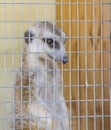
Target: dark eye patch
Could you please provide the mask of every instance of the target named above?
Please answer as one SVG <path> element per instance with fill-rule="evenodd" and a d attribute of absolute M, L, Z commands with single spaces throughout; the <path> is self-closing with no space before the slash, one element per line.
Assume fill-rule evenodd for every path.
<path fill-rule="evenodd" d="M 55 41 L 55 48 L 57 49 L 61 48 L 60 47 L 59 43 Z"/>
<path fill-rule="evenodd" d="M 24 34 L 24 38 L 26 43 L 28 44 L 31 43 L 32 39 L 33 41 L 34 36 L 30 31 L 26 31 Z"/>
<path fill-rule="evenodd" d="M 43 41 L 47 43 L 51 49 L 52 48 L 59 49 L 60 47 L 59 43 L 55 41 L 52 40 L 54 39 L 48 38 L 44 38 Z"/>

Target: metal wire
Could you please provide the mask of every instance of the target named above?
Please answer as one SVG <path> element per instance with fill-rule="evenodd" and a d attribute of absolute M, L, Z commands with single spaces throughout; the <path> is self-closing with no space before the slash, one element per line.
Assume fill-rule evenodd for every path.
<path fill-rule="evenodd" d="M 61 117 L 69 119 L 69 126 L 70 124 L 69 130 L 90 130 L 90 117 L 93 121 L 91 122 L 94 130 L 98 130 L 98 124 L 101 130 L 106 130 L 106 123 L 105 119 L 108 118 L 110 123 L 109 130 L 111 129 L 111 61 L 111 44 L 111 29 L 110 31 L 111 25 L 111 12 L 110 14 L 111 8 L 111 4 L 110 0 L 106 1 L 101 0 L 96 2 L 96 0 L 92 0 L 92 2 L 87 2 L 87 0 L 80 2 L 80 0 L 73 2 L 71 0 L 67 0 L 67 2 L 62 2 L 64 1 L 57 2 L 53 0 L 49 2 L 46 0 L 41 1 L 37 0 L 34 2 L 30 0 L 26 2 L 24 0 L 20 0 L 20 2 L 16 2 L 13 0 L 9 2 L 5 0 L 0 2 L 0 7 L 4 6 L 4 12 L 3 10 L 4 19 L 0 19 L 0 25 L 4 24 L 4 29 L 0 36 L 0 40 L 3 41 L 4 46 L 4 50 L 1 50 L 0 55 L 1 57 L 3 54 L 3 68 L 0 64 L 0 74 L 3 73 L 3 83 L 4 84 L 0 83 L 0 90 L 3 91 L 3 95 L 1 95 L 0 103 L 1 109 L 2 107 L 3 116 L 0 116 L 0 130 L 8 130 L 8 121 L 12 120 L 12 130 L 15 130 L 14 99 L 14 87 L 15 77 L 16 73 L 20 71 L 15 62 L 16 55 L 20 56 L 20 66 L 22 69 L 23 61 L 23 55 L 28 53 L 24 52 L 23 51 L 24 27 L 27 23 L 27 30 L 34 22 L 45 21 L 45 29 L 47 28 L 46 21 L 51 22 L 55 24 L 60 22 L 61 29 L 64 30 L 64 24 L 68 22 L 68 32 L 66 38 L 68 42 L 68 48 L 67 53 L 69 57 L 69 63 L 68 67 L 64 68 L 63 64 L 60 64 L 61 68 L 56 70 L 61 71 L 61 79 L 62 93 L 66 93 L 64 88 L 68 88 L 70 94 L 68 98 L 64 101 L 65 103 L 69 105 L 69 113 L 68 117 Z M 23 103 L 29 102 L 27 103 L 31 104 L 34 102 L 30 100 L 31 98 L 31 87 L 30 70 L 28 67 L 29 87 L 28 85 L 29 91 L 29 101 L 23 101 L 23 96 L 22 88 L 25 88 L 25 86 L 22 86 L 22 80 L 21 81 L 21 85 L 15 87 L 21 88 L 21 114 L 20 118 L 21 122 L 21 130 L 23 130 L 24 126 L 23 121 L 24 123 L 23 110 Z M 56 73 L 54 70 L 53 73 L 54 81 L 53 79 L 54 93 L 54 113 L 55 111 L 55 107 L 57 103 L 64 102 L 60 101 L 56 100 L 56 88 L 55 90 L 56 82 Z M 60 5 L 60 19 L 55 19 L 56 11 L 54 7 Z M 43 14 L 45 19 L 39 20 L 39 11 L 40 13 L 39 6 L 44 6 Z M 109 63 L 107 68 L 104 67 L 104 54 L 108 52 L 108 57 Z M 80 12 L 80 5 L 84 5 L 84 19 L 79 19 Z M 104 12 L 104 5 L 108 5 L 108 19 L 103 19 Z M 38 117 L 40 118 L 44 118 L 47 123 L 46 130 L 48 130 L 48 122 L 52 117 L 49 116 L 47 111 L 44 117 Z M 8 5 L 12 5 L 12 15 L 10 19 L 7 19 Z M 16 10 L 15 6 L 20 7 L 19 13 L 21 17 L 18 19 L 14 19 Z M 28 17 L 23 18 L 23 11 L 26 9 L 22 7 L 27 4 L 28 8 Z M 31 10 L 35 4 L 36 6 L 36 15 L 35 19 L 31 17 Z M 88 6 L 92 4 L 92 19 L 88 19 Z M 68 6 L 68 19 L 64 19 L 64 11 L 63 6 Z M 100 7 L 100 19 L 96 19 L 96 7 L 98 4 Z M 88 54 L 92 54 L 92 61 L 93 63 L 91 68 L 89 67 L 88 62 Z M 105 102 L 110 102 L 110 105 L 108 111 L 110 111 L 110 115 L 106 114 L 105 107 Z M 76 19 L 72 19 L 72 5 L 76 7 Z M 92 36 L 88 36 L 88 23 L 92 23 Z M 100 23 L 100 35 L 95 34 L 96 29 L 94 25 Z M 48 91 L 48 85 L 45 89 L 45 95 L 44 102 L 48 103 L 51 102 L 47 99 Z M 108 23 L 108 35 L 104 35 L 104 28 L 103 30 L 104 23 Z M 77 56 L 76 68 L 72 66 L 73 54 Z M 11 104 L 12 115 L 10 117 L 7 113 L 8 109 L 6 104 Z M 84 35 L 80 35 L 80 24 L 84 22 Z M 77 71 L 76 72 L 77 83 L 73 84 L 73 79 L 72 75 L 73 71 Z M 93 99 L 89 99 L 89 87 L 93 87 Z M 68 72 L 68 80 L 69 80 L 67 84 L 64 83 L 64 72 Z M 99 52 L 100 56 L 100 65 L 98 68 L 96 61 L 96 56 Z M 92 43 L 93 45 L 92 50 L 88 49 L 88 39 L 92 39 Z M 105 87 L 109 87 L 109 98 L 105 98 L 105 90 L 104 92 Z M 96 74 L 97 70 L 101 73 L 100 77 L 101 81 L 97 83 Z M 76 35 L 72 35 L 73 29 L 71 24 L 76 23 Z M 105 71 L 108 71 L 108 79 L 110 79 L 107 83 L 104 80 L 104 75 Z M 15 24 L 20 24 L 19 29 L 20 27 L 20 31 L 16 35 L 15 29 Z M 80 82 L 81 72 L 84 71 L 84 75 L 83 79 L 86 81 L 82 84 Z M 11 73 L 11 79 L 10 84 L 7 84 L 7 73 Z M 52 15 L 51 19 L 48 19 L 48 13 L 47 11 L 50 7 L 52 11 Z M 89 108 L 90 110 L 89 103 L 93 101 L 93 107 L 92 105 L 93 113 L 89 114 Z M 73 48 L 73 44 L 72 39 L 76 39 L 77 45 L 76 51 Z M 84 66 L 82 69 L 81 65 L 81 54 L 85 55 L 84 56 Z M 93 82 L 89 83 L 89 72 L 92 71 Z M 29 129 L 32 130 L 31 120 L 32 116 L 29 114 Z M 104 49 L 105 44 L 103 39 L 108 39 L 107 42 L 109 49 Z M 7 40 L 12 40 L 10 45 L 11 51 L 7 51 L 8 44 Z M 100 39 L 100 48 L 96 50 L 97 39 Z M 101 110 L 100 114 L 97 112 L 98 102 L 102 103 L 101 104 L 100 108 Z M 83 43 L 85 48 L 81 51 L 81 44 L 80 39 L 84 39 Z M 81 87 L 84 88 L 84 94 L 85 94 L 84 98 L 81 98 Z M 100 93 L 101 97 L 97 98 L 97 88 L 100 88 Z M 8 65 L 8 60 L 7 55 L 11 55 L 10 56 L 12 63 Z M 45 55 L 45 66 L 44 71 L 48 65 L 47 61 L 47 57 Z M 77 88 L 77 95 L 73 95 L 73 88 Z M 8 30 L 7 26 L 10 22 L 12 29 Z M 7 99 L 7 93 L 11 93 L 11 98 Z M 16 49 L 16 44 L 19 44 L 20 50 Z M 48 83 L 47 78 L 44 81 L 47 86 Z M 77 114 L 73 113 L 75 108 L 77 109 Z M 53 118 L 58 118 L 55 112 Z M 98 119 L 101 119 L 101 126 L 98 122 Z M 53 27 L 53 38 L 55 38 L 54 35 L 54 24 Z M 16 39 L 20 41 L 20 43 L 15 43 Z M 85 107 L 86 108 L 81 108 L 83 102 Z M 53 59 L 53 65 L 55 69 L 55 62 Z M 82 109 L 85 109 L 85 114 L 83 114 Z M 35 54 L 35 52 L 31 52 L 27 54 Z M 23 80 L 22 72 L 20 76 Z M 84 124 L 81 124 L 82 120 L 84 120 Z M 41 101 L 37 100 L 38 105 Z M 41 128 L 38 124 L 38 130 Z M 39 82 L 40 78 L 35 81 Z M 38 116 L 40 112 L 38 109 L 37 114 L 38 112 Z M 38 36 L 35 38 L 43 38 Z M 74 122 L 73 119 L 77 121 L 77 123 Z M 38 51 L 37 54 L 41 54 Z M 38 68 L 37 70 L 36 70 L 38 75 Z M 0 115 L 2 115 L 1 110 Z M 75 128 L 76 124 L 78 126 Z M 11 31 L 9 34 L 8 31 Z M 78 104 L 74 105 L 71 104 Z M 11 92 L 9 90 L 10 88 Z"/>

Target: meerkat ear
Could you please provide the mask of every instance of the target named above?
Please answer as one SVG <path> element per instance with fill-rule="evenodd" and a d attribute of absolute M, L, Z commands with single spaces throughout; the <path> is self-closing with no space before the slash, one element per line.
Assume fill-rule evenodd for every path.
<path fill-rule="evenodd" d="M 24 37 L 25 41 L 27 44 L 31 43 L 32 39 L 33 41 L 34 35 L 28 30 L 24 33 Z"/>

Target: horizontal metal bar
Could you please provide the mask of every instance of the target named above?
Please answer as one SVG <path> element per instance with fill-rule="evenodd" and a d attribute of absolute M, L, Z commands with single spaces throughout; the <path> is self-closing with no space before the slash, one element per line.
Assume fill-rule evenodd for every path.
<path fill-rule="evenodd" d="M 94 19 L 96 20 L 92 19 L 76 20 L 66 20 L 68 19 L 64 20 L 60 19 L 62 20 L 46 20 L 49 22 L 111 22 L 110 18 L 109 20 L 104 20 L 103 19 L 101 20 L 102 19 L 99 20 Z M 6 22 L 4 23 L 9 22 L 23 22 L 21 23 L 25 22 L 27 23 L 28 22 L 41 22 L 45 20 L 0 20 L 0 22 Z"/>
<path fill-rule="evenodd" d="M 25 4 L 44 4 L 42 5 L 46 4 L 50 5 L 48 4 L 55 5 L 61 4 L 59 5 L 63 4 L 61 5 L 66 4 L 70 5 L 75 4 L 77 5 L 82 4 L 87 4 L 85 5 L 90 4 L 94 4 L 92 5 L 97 4 L 111 4 L 111 2 L 103 2 L 105 1 L 97 2 L 61 2 L 63 1 L 59 2 L 52 2 L 54 1 L 50 2 L 44 2 L 46 1 L 42 2 L 0 2 L 0 4 L 22 4 L 20 5 Z"/>

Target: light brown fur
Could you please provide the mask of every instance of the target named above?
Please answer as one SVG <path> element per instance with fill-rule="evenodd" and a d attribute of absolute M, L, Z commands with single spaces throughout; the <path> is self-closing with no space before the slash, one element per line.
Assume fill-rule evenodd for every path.
<path fill-rule="evenodd" d="M 13 127 L 15 126 L 15 130 L 69 130 L 68 112 L 65 104 L 64 97 L 62 93 L 61 81 L 61 77 L 59 69 L 57 63 L 55 62 L 49 57 L 41 53 L 42 54 L 37 54 L 33 53 L 29 54 L 29 49 L 27 44 L 25 44 L 24 50 L 25 54 L 23 54 L 23 62 L 22 67 L 18 73 L 16 75 L 15 87 L 14 91 L 15 103 L 14 109 L 15 117 L 15 123 Z M 55 79 L 55 87 L 53 82 Z M 57 116 L 56 118 L 53 116 Z M 55 103 L 55 107 L 54 104 L 54 102 Z M 55 100 L 56 99 L 57 103 Z"/>

